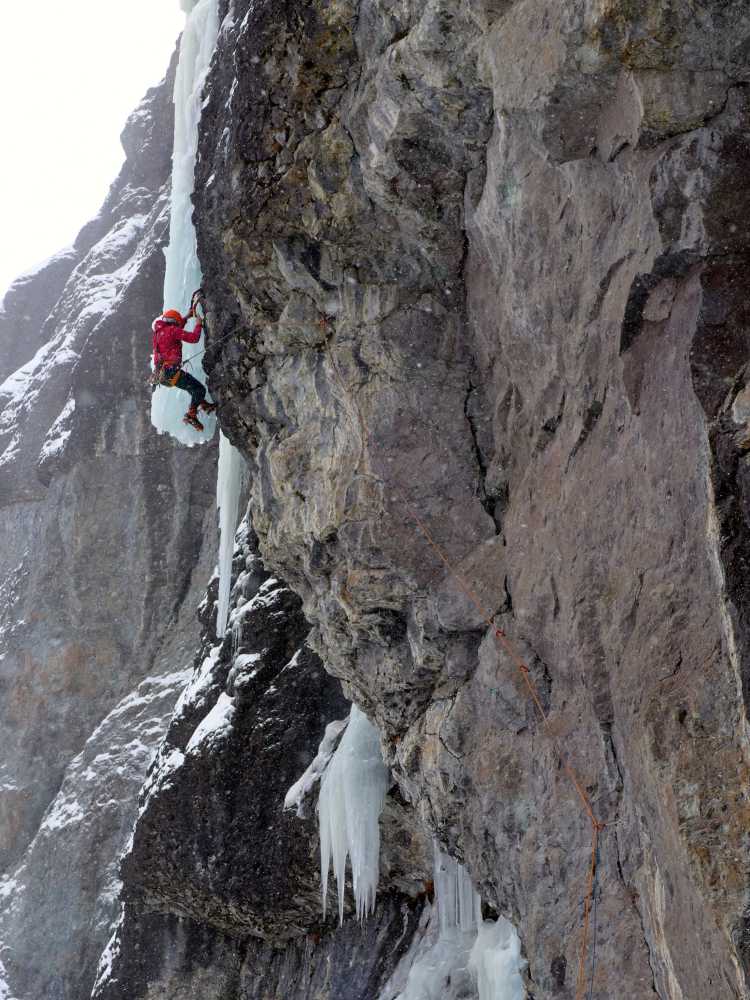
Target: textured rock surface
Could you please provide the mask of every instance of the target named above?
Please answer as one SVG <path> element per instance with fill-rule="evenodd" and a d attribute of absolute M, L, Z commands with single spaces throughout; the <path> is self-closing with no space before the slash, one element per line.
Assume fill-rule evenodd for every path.
<path fill-rule="evenodd" d="M 183 918 L 161 914 L 131 913 L 127 907 L 118 945 L 128 957 L 128 965 L 114 964 L 114 977 L 94 993 L 95 1000 L 121 1000 L 125 997 L 170 1000 L 348 1000 L 374 1000 L 413 933 L 418 913 L 391 899 L 379 902 L 375 915 L 362 926 L 353 920 L 321 937 L 314 933 L 279 949 L 256 939 L 240 940 L 217 933 L 214 929 Z M 128 979 L 118 983 L 120 970 Z"/>
<path fill-rule="evenodd" d="M 180 687 L 174 675 L 192 662 L 200 632 L 194 613 L 215 558 L 215 449 L 187 452 L 154 434 L 149 424 L 147 379 L 151 319 L 160 308 L 170 163 L 171 73 L 166 82 L 149 93 L 127 124 L 122 138 L 128 158 L 98 217 L 83 229 L 72 250 L 12 287 L 0 318 L 3 362 L 26 362 L 0 385 L 0 860 L 0 958 L 12 996 L 20 1000 L 78 1000 L 89 995 L 99 956 L 116 913 L 115 863 L 135 818 L 137 793 Z"/>
<path fill-rule="evenodd" d="M 147 769 L 166 728 L 174 704 L 189 675 L 189 670 L 146 680 L 102 721 L 77 757 L 68 766 L 62 786 L 44 816 L 35 837 L 14 873 L 0 882 L 3 911 L 0 918 L 7 978 L 14 984 L 14 997 L 75 998 L 89 997 L 99 958 L 118 911 L 117 900 L 120 887 L 118 861 L 134 819 L 136 802 Z"/>
<path fill-rule="evenodd" d="M 229 633 L 220 641 L 214 634 L 216 588 L 213 584 L 203 609 L 204 641 L 194 674 L 178 702 L 172 722 L 146 782 L 132 845 L 122 864 L 124 912 L 119 928 L 102 962 L 100 979 L 94 994 L 97 1000 L 138 1000 L 142 997 L 259 998 L 374 998 L 410 942 L 418 923 L 421 903 L 391 893 L 362 926 L 351 919 L 340 929 L 322 919 L 317 828 L 314 814 L 303 820 L 282 809 L 286 792 L 313 757 L 327 722 L 349 713 L 338 682 L 329 676 L 305 642 L 309 627 L 300 612 L 300 599 L 265 571 L 255 551 L 256 538 L 244 528 L 239 533 Z M 390 866 L 404 865 L 404 843 L 391 855 Z"/>
<path fill-rule="evenodd" d="M 237 333 L 208 356 L 223 429 L 244 452 L 252 469 L 251 511 L 264 559 L 301 594 L 323 660 L 381 726 L 397 779 L 421 820 L 467 863 L 487 899 L 517 922 L 530 964 L 530 987 L 536 997 L 572 997 L 590 826 L 533 715 L 520 678 L 413 522 L 414 511 L 527 657 L 551 720 L 608 831 L 603 838 L 596 997 L 748 997 L 747 686 L 748 461 L 736 448 L 749 335 L 747 305 L 750 15 L 744 2 L 542 2 L 238 2 L 210 78 L 198 169 L 197 224 L 214 334 Z"/>

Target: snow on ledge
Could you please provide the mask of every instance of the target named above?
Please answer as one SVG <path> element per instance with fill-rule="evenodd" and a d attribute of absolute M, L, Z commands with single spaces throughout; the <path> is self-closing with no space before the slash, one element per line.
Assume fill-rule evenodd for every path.
<path fill-rule="evenodd" d="M 327 726 L 316 756 L 300 778 L 291 786 L 286 795 L 283 807 L 285 811 L 295 809 L 298 817 L 303 818 L 307 815 L 306 800 L 313 788 L 322 778 L 338 743 L 340 735 L 349 720 L 332 721 Z"/>
<path fill-rule="evenodd" d="M 235 710 L 234 701 L 223 691 L 215 705 L 196 728 L 187 745 L 185 753 L 190 754 L 202 748 L 204 744 L 212 744 L 226 737 L 231 729 Z"/>
<path fill-rule="evenodd" d="M 59 454 L 64 448 L 71 433 L 69 422 L 75 410 L 75 400 L 71 394 L 60 413 L 47 432 L 39 457 L 41 461 L 45 461 Z"/>

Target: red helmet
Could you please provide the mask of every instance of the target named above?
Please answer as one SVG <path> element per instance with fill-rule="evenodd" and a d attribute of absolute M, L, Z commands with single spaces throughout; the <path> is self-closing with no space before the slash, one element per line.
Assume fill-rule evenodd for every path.
<path fill-rule="evenodd" d="M 169 321 L 174 322 L 182 326 L 185 321 L 179 311 L 170 309 L 165 311 L 162 315 L 162 319 Z"/>

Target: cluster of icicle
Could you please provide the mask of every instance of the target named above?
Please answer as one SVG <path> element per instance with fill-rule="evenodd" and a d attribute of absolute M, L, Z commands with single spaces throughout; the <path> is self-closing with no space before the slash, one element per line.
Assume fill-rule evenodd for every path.
<path fill-rule="evenodd" d="M 482 919 L 481 901 L 465 868 L 443 853 L 435 844 L 434 866 L 435 905 L 437 909 L 437 933 L 434 926 L 435 914 L 431 915 L 430 927 L 412 956 L 407 979 L 401 990 L 395 996 L 396 1000 L 455 1000 L 475 994 L 482 1000 L 523 1000 L 525 993 L 521 973 L 523 966 L 518 935 L 510 922 L 501 917 L 495 921 Z M 380 1000 L 391 1000 L 395 993 L 385 991 Z"/>
<path fill-rule="evenodd" d="M 408 975 L 400 974 L 401 985 L 384 991 L 379 1000 L 454 1000 L 474 994 L 481 1000 L 523 1000 L 525 993 L 521 974 L 523 964 L 518 934 L 507 919 L 483 920 L 481 901 L 465 868 L 440 851 L 436 843 L 434 858 L 435 904 L 428 925 L 407 960 Z M 356 705 L 352 706 L 346 730 L 329 762 L 321 782 L 318 804 L 323 908 L 325 913 L 331 863 L 337 884 L 339 921 L 343 923 L 347 857 L 350 862 L 357 915 L 360 920 L 374 908 L 379 874 L 379 819 L 389 784 L 389 773 L 382 758 L 378 731 Z"/>
<path fill-rule="evenodd" d="M 347 855 L 350 860 L 357 915 L 360 919 L 374 908 L 379 872 L 379 855 L 380 847 L 379 820 L 389 782 L 389 773 L 382 759 L 378 732 L 356 705 L 352 705 L 348 725 L 322 779 L 318 804 L 320 838 L 323 909 L 326 909 L 329 870 L 332 862 L 338 890 L 339 920 L 343 922 Z"/>

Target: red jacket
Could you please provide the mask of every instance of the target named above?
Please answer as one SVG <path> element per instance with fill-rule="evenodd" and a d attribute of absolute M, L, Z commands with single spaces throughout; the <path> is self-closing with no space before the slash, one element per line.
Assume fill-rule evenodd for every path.
<path fill-rule="evenodd" d="M 194 344 L 199 340 L 202 328 L 201 322 L 197 320 L 193 331 L 187 331 L 176 323 L 164 320 L 160 317 L 153 322 L 153 345 L 154 365 L 156 369 L 160 367 L 179 367 L 182 362 L 182 342 Z"/>

